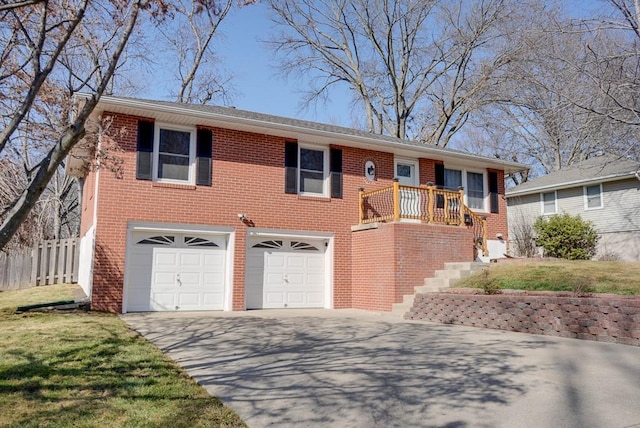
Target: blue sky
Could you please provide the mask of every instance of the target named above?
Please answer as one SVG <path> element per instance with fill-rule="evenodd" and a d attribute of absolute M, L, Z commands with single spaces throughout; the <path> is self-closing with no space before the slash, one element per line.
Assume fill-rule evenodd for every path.
<path fill-rule="evenodd" d="M 269 20 L 267 5 L 263 3 L 239 8 L 235 6 L 220 27 L 223 37 L 216 40 L 214 48 L 226 70 L 234 76 L 233 80 L 236 93 L 231 104 L 240 109 L 334 124 L 345 126 L 353 126 L 354 121 L 350 109 L 350 99 L 347 88 L 334 88 L 330 94 L 330 101 L 319 103 L 306 109 L 301 108 L 301 90 L 308 84 L 296 77 L 285 78 L 279 75 L 275 67 L 276 63 L 272 52 L 263 42 L 272 32 L 273 23 Z M 572 15 L 578 16 L 602 6 L 601 0 L 563 0 Z M 154 98 L 162 98 L 162 94 L 155 93 L 163 88 L 157 88 L 139 96 Z"/>

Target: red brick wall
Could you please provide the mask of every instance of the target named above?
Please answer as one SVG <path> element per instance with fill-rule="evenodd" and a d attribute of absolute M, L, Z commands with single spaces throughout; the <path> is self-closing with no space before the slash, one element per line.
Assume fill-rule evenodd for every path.
<path fill-rule="evenodd" d="M 414 287 L 424 285 L 424 278 L 433 277 L 435 271 L 443 268 L 446 262 L 473 261 L 472 232 L 463 227 L 457 227 L 411 223 L 383 223 L 377 228 L 355 231 L 352 236 L 352 279 L 353 307 L 372 310 L 391 311 L 393 303 L 402 302 L 403 296 L 414 293 Z"/>
<path fill-rule="evenodd" d="M 106 170 L 100 173 L 96 251 L 101 258 L 96 259 L 94 274 L 93 307 L 100 310 L 121 311 L 127 225 L 129 221 L 191 224 L 234 227 L 236 232 L 233 290 L 233 310 L 244 309 L 244 300 L 246 227 L 238 221 L 237 213 L 245 213 L 258 228 L 327 232 L 334 233 L 334 308 L 346 308 L 356 305 L 352 293 L 352 247 L 350 226 L 358 224 L 358 187 L 370 190 L 391 185 L 394 174 L 393 154 L 354 148 L 334 146 L 343 149 L 343 199 L 304 197 L 284 193 L 284 138 L 217 128 L 213 128 L 213 186 L 193 186 L 156 183 L 135 178 L 137 126 L 138 117 L 114 115 L 113 128 L 126 131 L 118 141 L 122 150 L 123 168 L 120 178 Z M 88 229 L 93 192 L 86 186 L 83 212 L 83 230 Z M 364 165 L 367 160 L 375 161 L 377 180 L 369 183 L 364 178 Z M 433 173 L 433 160 L 420 159 L 421 175 L 428 179 Z"/>
<path fill-rule="evenodd" d="M 455 324 L 555 336 L 612 342 L 630 345 L 640 346 L 640 297 L 636 296 L 561 297 L 553 294 L 533 296 L 529 295 L 486 295 L 430 293 L 416 295 L 412 310 L 405 317 L 409 319 L 417 319 L 448 324 Z"/>

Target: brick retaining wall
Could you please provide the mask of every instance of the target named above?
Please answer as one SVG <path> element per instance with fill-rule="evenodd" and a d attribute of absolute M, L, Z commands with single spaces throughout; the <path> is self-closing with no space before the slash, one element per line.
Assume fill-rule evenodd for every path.
<path fill-rule="evenodd" d="M 507 330 L 519 332 L 593 340 L 640 346 L 640 296 L 615 296 L 611 295 L 591 297 L 560 296 L 554 293 L 537 293 L 539 295 L 515 294 L 482 295 L 476 294 L 429 293 L 416 295 L 413 307 L 404 318 L 452 324 Z"/>

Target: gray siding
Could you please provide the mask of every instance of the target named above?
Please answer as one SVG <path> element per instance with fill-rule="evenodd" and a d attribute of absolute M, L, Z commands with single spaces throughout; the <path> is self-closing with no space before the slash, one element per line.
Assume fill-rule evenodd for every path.
<path fill-rule="evenodd" d="M 557 210 L 559 214 L 566 212 L 572 215 L 580 215 L 583 219 L 591 221 L 600 233 L 609 233 L 640 230 L 640 181 L 634 178 L 613 182 L 603 183 L 602 188 L 603 208 L 586 210 L 583 186 L 567 189 L 557 190 Z M 508 197 L 508 217 L 510 223 L 523 217 L 533 222 L 541 213 L 540 194 L 533 194 L 524 196 Z"/>
<path fill-rule="evenodd" d="M 583 186 L 557 191 L 557 212 L 561 214 L 565 212 L 574 215 L 580 215 L 583 219 L 591 221 L 603 238 L 598 253 L 612 252 L 623 253 L 622 246 L 637 249 L 640 245 L 636 240 L 640 237 L 640 226 L 640 181 L 632 178 L 613 182 L 603 183 L 602 188 L 603 208 L 586 210 Z M 508 197 L 508 208 L 509 236 L 513 233 L 517 224 L 528 221 L 532 224 L 542 213 L 539 193 L 531 195 Z M 639 256 L 634 254 L 633 259 L 637 260 Z M 606 241 L 608 248 L 602 248 Z"/>

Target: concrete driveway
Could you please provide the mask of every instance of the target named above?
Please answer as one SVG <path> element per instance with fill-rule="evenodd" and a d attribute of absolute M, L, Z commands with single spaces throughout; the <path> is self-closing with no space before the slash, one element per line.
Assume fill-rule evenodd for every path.
<path fill-rule="evenodd" d="M 403 322 L 385 315 L 354 310 L 270 310 L 239 313 L 160 313 L 123 315 L 125 321 L 164 351 L 210 392 L 239 413 L 250 427 L 599 427 L 640 427 L 640 347 L 629 346 L 418 322 Z"/>

